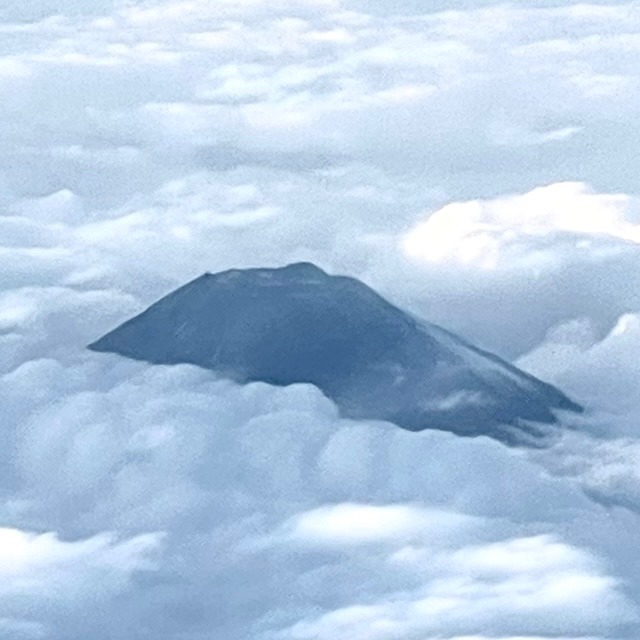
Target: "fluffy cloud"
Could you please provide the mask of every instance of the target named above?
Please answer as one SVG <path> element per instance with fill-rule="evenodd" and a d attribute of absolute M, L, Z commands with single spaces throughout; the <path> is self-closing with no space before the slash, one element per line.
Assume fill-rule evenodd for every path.
<path fill-rule="evenodd" d="M 104 534 L 85 540 L 66 542 L 59 540 L 55 534 L 38 534 L 12 529 L 0 529 L 0 540 L 2 547 L 0 555 L 0 574 L 2 581 L 0 592 L 0 605 L 5 616 L 0 622 L 0 634 L 4 637 L 27 638 L 40 638 L 66 635 L 64 630 L 69 616 L 84 608 L 96 607 L 91 625 L 99 625 L 105 608 L 113 598 L 130 589 L 132 576 L 137 572 L 152 571 L 156 568 L 155 557 L 161 546 L 162 536 L 150 534 L 119 541 L 114 535 Z"/>
<path fill-rule="evenodd" d="M 640 308 L 640 271 L 637 266 L 639 253 L 640 211 L 636 197 L 622 194 L 597 193 L 583 183 L 556 183 L 522 194 L 509 195 L 494 199 L 455 202 L 425 215 L 424 219 L 399 238 L 399 248 L 418 269 L 413 286 L 418 287 L 418 278 L 426 278 L 433 293 L 415 305 L 426 314 L 494 348 L 520 355 L 542 341 L 550 327 L 588 317 L 595 335 L 602 338 L 615 326 L 621 316 Z M 464 318 L 463 308 L 473 308 L 475 329 Z M 499 304 L 505 314 L 501 317 L 490 311 Z M 536 314 L 529 313 L 532 305 L 536 306 Z"/>
<path fill-rule="evenodd" d="M 14 531 L 9 533 L 28 551 L 24 574 L 45 576 L 42 589 L 70 575 L 80 582 L 96 563 L 95 587 L 111 595 L 101 605 L 106 617 L 84 618 L 82 599 L 71 592 L 62 617 L 50 618 L 35 587 L 28 593 L 29 615 L 13 609 L 12 620 L 43 625 L 64 637 L 120 637 L 124 629 L 141 628 L 152 634 L 269 638 L 335 637 L 336 633 L 360 637 L 373 624 L 380 638 L 472 633 L 479 618 L 495 635 L 580 633 L 605 638 L 635 623 L 636 568 L 627 566 L 629 549 L 638 543 L 624 511 L 607 512 L 583 494 L 584 478 L 558 470 L 550 477 L 538 462 L 488 439 L 464 439 L 442 432 L 405 433 L 394 426 L 341 421 L 334 406 L 313 387 L 302 385 L 281 389 L 262 384 L 238 386 L 190 366 L 158 367 L 107 356 L 67 353 L 66 359 L 31 361 L 1 378 L 9 413 L 4 416 L 3 487 L 13 487 L 2 517 L 17 529 L 55 530 L 76 544 Z M 132 590 L 127 604 L 112 595 L 115 588 Z M 123 543 L 99 532 L 116 529 Z M 53 549 L 51 562 L 38 549 Z M 626 576 L 631 583 L 623 586 L 614 575 Z M 436 625 L 430 612 L 441 611 Z M 19 584 L 12 573 L 7 583 Z M 145 560 L 153 552 L 154 565 Z"/>
<path fill-rule="evenodd" d="M 607 603 L 606 610 L 617 620 L 635 621 L 635 615 L 626 603 L 612 594 L 610 579 L 593 572 L 592 559 L 581 552 L 544 536 L 523 538 L 461 549 L 441 555 L 408 548 L 395 553 L 390 560 L 406 571 L 417 573 L 422 581 L 431 573 L 434 577 L 415 592 L 394 594 L 385 601 L 364 605 L 355 605 L 326 614 L 313 621 L 298 623 L 280 636 L 286 638 L 331 638 L 347 636 L 359 639 L 371 638 L 375 639 L 440 637 L 444 634 L 466 632 L 471 617 L 476 625 L 500 638 L 529 628 L 534 633 L 561 635 L 596 633 L 610 624 L 600 607 L 604 598 Z"/>
<path fill-rule="evenodd" d="M 417 537 L 422 538 L 427 530 L 432 529 L 440 536 L 449 529 L 456 532 L 474 519 L 444 512 L 432 511 L 424 511 L 404 505 L 381 506 L 344 503 L 333 507 L 326 507 L 298 515 L 293 522 L 285 524 L 285 530 L 290 529 L 289 539 L 307 544 L 335 546 L 339 548 L 351 544 L 395 542 L 408 542 Z"/>
<path fill-rule="evenodd" d="M 608 334 L 601 338 L 587 317 L 551 328 L 544 342 L 533 351 L 519 360 L 519 365 L 532 372 L 554 382 L 597 409 L 580 425 L 582 433 L 566 434 L 551 456 L 546 456 L 544 461 L 553 472 L 579 477 L 586 491 L 595 498 L 606 504 L 620 504 L 635 510 L 640 509 L 640 478 L 638 474 L 639 449 L 637 437 L 640 420 L 640 389 L 638 385 L 637 367 L 640 345 L 640 320 L 636 314 L 624 314 Z"/>
<path fill-rule="evenodd" d="M 423 5 L 328 0 L 265 2 L 48 2 L 3 5 L 0 50 L 0 417 L 0 638 L 254 638 L 258 640 L 349 637 L 478 640 L 597 640 L 637 636 L 640 568 L 637 563 L 640 499 L 637 387 L 640 225 L 636 187 L 638 15 L 626 5 L 537 2 L 492 7 L 490 2 Z M 202 272 L 235 266 L 272 265 L 301 259 L 361 277 L 412 310 L 505 354 L 520 356 L 519 364 L 568 390 L 591 409 L 551 450 L 535 452 L 512 451 L 488 439 L 465 440 L 446 433 L 407 434 L 390 425 L 343 421 L 332 403 L 311 386 L 236 385 L 190 367 L 157 367 L 84 352 L 84 346 L 173 287 Z M 482 401 L 461 391 L 442 404 Z"/>
<path fill-rule="evenodd" d="M 118 287 L 142 297 L 140 306 L 203 270 L 307 258 L 361 276 L 410 308 L 508 356 L 520 356 L 539 342 L 550 325 L 582 315 L 593 315 L 600 331 L 607 331 L 622 313 L 638 310 L 636 254 L 621 247 L 633 224 L 634 197 L 609 194 L 634 192 L 637 142 L 635 127 L 637 16 L 624 5 L 572 5 L 535 2 L 517 6 L 468 6 L 461 10 L 415 15 L 406 4 L 396 10 L 413 16 L 377 16 L 375 1 L 364 6 L 292 1 L 266 5 L 262 3 L 87 3 L 85 12 L 34 3 L 43 20 L 24 24 L 7 15 L 4 76 L 9 83 L 0 130 L 1 201 L 6 204 L 11 250 L 4 249 L 6 277 L 25 286 L 44 281 L 84 288 Z M 398 256 L 397 240 L 413 227 L 410 254 L 443 254 L 463 236 L 453 263 L 422 266 Z M 533 239 L 518 218 L 533 219 L 535 207 L 546 208 L 545 226 L 561 208 L 563 223 Z M 476 264 L 492 264 L 516 261 L 521 270 L 503 270 L 495 277 L 475 273 Z M 596 231 L 589 243 L 576 246 L 573 234 Z M 521 312 L 537 300 L 544 309 L 540 317 Z M 495 304 L 503 305 L 510 321 L 495 322 Z M 496 225 L 504 230 L 479 233 L 476 224 Z M 439 242 L 418 239 L 419 229 L 427 229 Z M 619 216 L 624 226 L 612 229 L 606 216 Z M 34 229 L 33 218 L 48 217 L 46 228 Z M 433 222 L 420 223 L 424 210 L 437 213 Z M 577 223 L 582 216 L 599 223 L 588 228 Z M 595 258 L 601 270 L 597 278 L 589 276 Z M 513 223 L 518 239 L 504 238 Z M 462 231 L 448 233 L 453 217 Z M 630 283 L 619 293 L 622 272 Z M 490 200 L 505 193 L 528 195 Z M 560 184 L 530 192 L 541 183 Z M 474 222 L 474 205 L 484 210 Z"/>
<path fill-rule="evenodd" d="M 159 546 L 158 536 L 148 535 L 117 543 L 111 535 L 102 535 L 85 541 L 71 542 L 60 541 L 53 533 L 40 535 L 2 528 L 0 535 L 2 542 L 2 555 L 0 559 L 0 571 L 4 577 L 0 597 L 6 599 L 19 593 L 72 600 L 92 598 L 91 590 L 101 590 L 104 586 L 99 574 L 104 573 L 112 584 L 106 587 L 119 589 L 125 587 L 129 574 L 142 569 L 150 569 L 154 566 L 146 556 Z M 87 573 L 83 576 L 77 571 L 80 567 Z"/>
<path fill-rule="evenodd" d="M 628 313 L 621 316 L 609 332 L 601 338 L 588 317 L 579 319 L 551 328 L 542 344 L 519 360 L 519 364 L 532 372 L 571 389 L 584 398 L 590 397 L 601 410 L 617 414 L 618 431 L 622 429 L 619 418 L 639 410 L 640 391 L 638 378 L 634 374 L 640 347 L 640 315 Z"/>
<path fill-rule="evenodd" d="M 552 246 L 550 253 L 545 252 L 545 240 L 564 236 L 573 243 L 576 249 L 589 250 L 589 261 L 598 257 L 598 240 L 604 241 L 601 253 L 613 252 L 605 241 L 640 244 L 640 217 L 637 204 L 624 195 L 599 195 L 589 191 L 586 185 L 577 183 L 561 183 L 537 189 L 522 196 L 510 197 L 484 203 L 476 201 L 452 204 L 434 213 L 424 222 L 408 233 L 402 246 L 411 257 L 429 262 L 457 262 L 488 269 L 536 266 L 537 261 L 544 268 L 546 262 L 556 259 L 567 259 L 573 256 Z"/>
<path fill-rule="evenodd" d="M 628 168 L 636 158 L 637 132 L 634 128 L 637 16 L 625 6 L 485 7 L 408 18 L 370 15 L 367 9 L 353 12 L 335 2 L 217 2 L 175 2 L 105 5 L 90 2 L 84 15 L 70 7 L 60 16 L 41 2 L 40 23 L 7 23 L 3 78 L 12 85 L 10 99 L 3 103 L 3 155 L 0 162 L 11 188 L 24 195 L 69 188 L 102 203 L 121 200 L 199 166 L 223 168 L 245 165 L 300 168 L 362 160 L 401 180 L 408 177 L 461 195 L 487 195 L 558 179 L 586 179 L 600 187 L 634 189 L 634 179 Z"/>

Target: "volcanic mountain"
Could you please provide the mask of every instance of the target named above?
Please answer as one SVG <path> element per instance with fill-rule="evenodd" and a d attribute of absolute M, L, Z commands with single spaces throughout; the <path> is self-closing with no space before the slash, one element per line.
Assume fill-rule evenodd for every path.
<path fill-rule="evenodd" d="M 239 382 L 261 381 L 278 386 L 310 382 L 335 401 L 345 418 L 385 420 L 409 430 L 439 429 L 470 436 L 489 435 L 509 444 L 540 444 L 546 431 L 542 425 L 557 423 L 556 409 L 575 412 L 583 410 L 559 390 L 523 372 L 498 357 L 477 348 L 440 327 L 416 318 L 394 306 L 362 282 L 350 277 L 329 275 L 311 263 L 299 263 L 280 268 L 236 269 L 214 274 L 205 274 L 164 297 L 141 313 L 90 345 L 90 349 L 160 364 L 192 363 Z"/>

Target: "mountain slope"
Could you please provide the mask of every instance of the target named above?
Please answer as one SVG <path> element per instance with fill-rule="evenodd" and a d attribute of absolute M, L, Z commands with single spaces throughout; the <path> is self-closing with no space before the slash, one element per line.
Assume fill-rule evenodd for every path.
<path fill-rule="evenodd" d="M 545 431 L 529 422 L 556 423 L 555 409 L 578 411 L 582 409 L 558 390 L 521 371 L 497 357 L 478 349 L 436 325 L 416 319 L 394 306 L 354 278 L 329 275 L 310 263 L 299 263 L 276 269 L 232 270 L 216 274 L 207 273 L 170 294 L 91 345 L 93 351 L 111 352 L 135 359 L 164 364 L 193 363 L 241 382 L 258 380 L 277 385 L 305 382 L 314 384 L 337 403 L 346 417 L 389 420 L 409 430 L 442 429 L 465 435 L 489 435 L 511 444 L 530 442 Z"/>

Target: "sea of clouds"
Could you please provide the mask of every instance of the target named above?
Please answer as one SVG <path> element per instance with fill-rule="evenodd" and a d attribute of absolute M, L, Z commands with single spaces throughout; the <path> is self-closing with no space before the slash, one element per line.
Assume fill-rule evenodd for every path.
<path fill-rule="evenodd" d="M 388 3 L 371 0 L 190 0 L 166 2 L 41 0 L 2 3 L 0 17 L 0 639 L 99 640 L 615 640 L 637 638 L 640 628 L 640 201 L 639 181 L 640 11 L 635 3 L 525 2 L 500 6 L 487 2 Z M 312 386 L 235 385 L 198 368 L 153 366 L 86 351 L 84 346 L 191 277 L 230 267 L 279 265 L 309 259 L 331 272 L 356 275 L 402 306 L 461 334 L 565 390 L 589 409 L 548 451 L 512 450 L 487 438 L 465 439 L 441 432 L 406 433 L 389 424 L 343 420 L 334 405 Z"/>

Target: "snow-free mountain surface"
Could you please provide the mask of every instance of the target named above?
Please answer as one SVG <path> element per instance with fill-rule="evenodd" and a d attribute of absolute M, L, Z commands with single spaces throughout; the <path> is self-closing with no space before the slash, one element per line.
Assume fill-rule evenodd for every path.
<path fill-rule="evenodd" d="M 261 381 L 276 385 L 311 382 L 335 401 L 346 417 L 388 420 L 409 430 L 442 429 L 465 435 L 489 435 L 509 443 L 534 443 L 544 432 L 539 423 L 556 423 L 555 409 L 578 411 L 582 409 L 557 389 L 521 371 L 497 357 L 476 348 L 438 326 L 417 319 L 389 303 L 361 281 L 348 277 L 329 275 L 309 262 L 273 269 L 231 270 L 216 274 L 207 273 L 170 294 L 89 346 L 94 351 L 111 352 L 135 359 L 164 364 L 190 363 L 212 370 L 240 382 Z"/>

